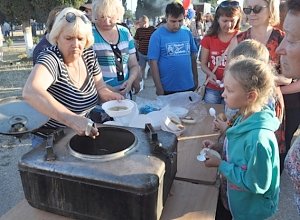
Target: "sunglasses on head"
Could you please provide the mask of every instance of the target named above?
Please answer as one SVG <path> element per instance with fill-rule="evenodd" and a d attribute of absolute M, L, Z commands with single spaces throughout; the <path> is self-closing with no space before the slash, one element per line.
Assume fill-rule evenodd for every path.
<path fill-rule="evenodd" d="M 230 7 L 234 8 L 238 8 L 239 6 L 239 2 L 237 1 L 224 1 L 220 3 L 219 7 L 226 8 Z"/>
<path fill-rule="evenodd" d="M 76 17 L 80 17 L 85 24 L 89 23 L 90 22 L 88 18 L 84 15 L 79 15 L 81 16 L 74 14 L 76 13 L 70 12 L 69 12 L 64 15 L 64 16 L 67 22 L 72 23 L 76 20 Z"/>
<path fill-rule="evenodd" d="M 263 6 L 255 5 L 253 8 L 249 7 L 245 8 L 247 7 L 243 8 L 243 12 L 247 15 L 250 15 L 252 10 L 254 14 L 256 14 L 260 13 L 262 9 L 267 7 L 268 6 Z"/>

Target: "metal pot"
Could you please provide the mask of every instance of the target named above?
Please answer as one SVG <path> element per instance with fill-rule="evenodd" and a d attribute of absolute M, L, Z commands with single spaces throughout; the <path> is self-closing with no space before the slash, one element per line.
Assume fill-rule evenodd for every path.
<path fill-rule="evenodd" d="M 109 127 L 100 127 L 98 128 L 100 135 L 93 139 L 89 137 L 76 135 L 71 138 L 68 145 L 71 153 L 74 156 L 83 159 L 93 159 L 103 161 L 105 161 L 119 158 L 123 156 L 136 146 L 137 139 L 135 135 L 131 132 L 123 128 L 115 127 Z"/>
<path fill-rule="evenodd" d="M 25 196 L 30 205 L 37 208 L 78 219 L 105 220 L 125 219 L 136 220 L 155 220 L 159 219 L 177 170 L 177 139 L 175 135 L 164 131 L 153 132 L 153 130 L 107 126 L 101 126 L 99 130 L 100 136 L 94 140 L 76 135 L 73 131 L 66 131 L 66 135 L 52 146 L 57 158 L 50 161 L 44 159 L 45 150 L 43 146 L 39 147 L 24 155 L 18 164 Z"/>
<path fill-rule="evenodd" d="M 11 97 L 0 100 L 0 134 L 11 135 L 19 135 L 32 132 L 40 127 L 46 123 L 49 119 L 48 117 L 42 114 L 32 107 L 21 97 Z"/>

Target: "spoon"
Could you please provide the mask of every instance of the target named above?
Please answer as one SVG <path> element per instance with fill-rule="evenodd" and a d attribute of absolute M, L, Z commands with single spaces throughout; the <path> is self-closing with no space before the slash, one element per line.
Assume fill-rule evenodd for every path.
<path fill-rule="evenodd" d="M 206 160 L 205 154 L 201 154 L 197 155 L 197 160 L 202 162 Z"/>
<path fill-rule="evenodd" d="M 216 119 L 216 110 L 215 109 L 211 107 L 209 110 L 209 114 Z"/>
<path fill-rule="evenodd" d="M 224 86 L 225 85 L 221 82 L 223 81 L 217 80 L 216 79 L 216 83 L 220 86 L 218 87 L 223 88 Z"/>
<path fill-rule="evenodd" d="M 197 154 L 197 160 L 202 162 L 205 161 L 206 161 L 206 153 L 211 149 L 205 148 L 204 149 L 203 148 L 199 154 L 198 156 Z"/>

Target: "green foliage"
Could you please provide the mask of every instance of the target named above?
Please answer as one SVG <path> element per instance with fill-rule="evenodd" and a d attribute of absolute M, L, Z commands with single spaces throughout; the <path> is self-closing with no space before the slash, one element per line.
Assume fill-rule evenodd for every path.
<path fill-rule="evenodd" d="M 128 18 L 130 20 L 134 20 L 134 16 L 131 10 L 126 10 L 124 16 L 124 18 Z"/>
<path fill-rule="evenodd" d="M 31 16 L 30 17 L 33 8 L 30 0 L 21 0 L 23 1 L 17 0 L 0 0 L 0 10 L 4 15 L 5 16 L 7 21 L 15 23 L 24 20 L 29 20 Z"/>
<path fill-rule="evenodd" d="M 215 7 L 219 4 L 217 4 L 217 0 L 211 0 L 207 2 L 212 3 L 210 4 Z"/>
<path fill-rule="evenodd" d="M 27 54 L 25 53 L 21 53 L 23 54 L 18 55 L 18 59 L 21 60 L 23 60 L 27 58 Z"/>
<path fill-rule="evenodd" d="M 13 44 L 13 40 L 11 38 L 7 38 L 5 41 L 7 45 L 7 47 L 11 47 Z"/>
<path fill-rule="evenodd" d="M 33 44 L 38 44 L 40 40 L 38 36 L 34 37 L 33 38 Z"/>
<path fill-rule="evenodd" d="M 26 22 L 27 23 L 31 18 L 36 20 L 39 22 L 45 23 L 47 19 L 49 12 L 56 6 L 63 5 L 72 6 L 77 8 L 85 2 L 85 0 L 0 0 L 0 10 L 5 16 L 7 21 L 14 23 L 19 22 L 17 23 L 22 23 Z"/>
<path fill-rule="evenodd" d="M 85 2 L 85 0 L 31 0 L 34 7 L 33 13 L 33 17 L 37 22 L 42 23 L 46 23 L 48 16 L 49 13 L 54 7 L 62 5 L 71 6 L 77 8 Z"/>
<path fill-rule="evenodd" d="M 165 2 L 165 1 L 162 3 L 158 1 L 150 0 L 138 0 L 137 2 L 137 6 L 136 10 L 135 15 L 137 19 L 143 15 L 145 15 L 149 17 L 150 18 L 152 18 L 163 15 L 164 13 L 165 7 L 168 2 Z"/>

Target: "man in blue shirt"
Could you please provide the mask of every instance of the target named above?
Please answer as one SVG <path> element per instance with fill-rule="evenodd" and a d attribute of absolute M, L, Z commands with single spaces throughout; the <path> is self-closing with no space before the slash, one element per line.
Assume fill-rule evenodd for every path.
<path fill-rule="evenodd" d="M 187 27 L 183 26 L 184 16 L 185 11 L 183 7 L 180 3 L 173 2 L 167 5 L 166 10 L 166 23 L 155 31 L 151 36 L 148 51 L 148 57 L 153 78 L 156 88 L 156 95 L 164 95 L 186 91 L 192 91 L 198 87 L 198 76 L 196 59 L 197 49 L 190 31 Z"/>

